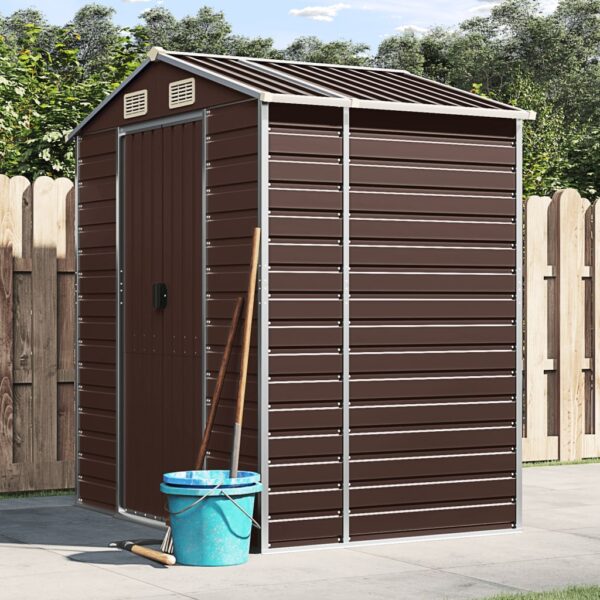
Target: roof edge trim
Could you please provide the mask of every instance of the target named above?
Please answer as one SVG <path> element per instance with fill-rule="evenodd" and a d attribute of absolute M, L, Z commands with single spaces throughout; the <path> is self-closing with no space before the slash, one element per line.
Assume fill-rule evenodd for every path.
<path fill-rule="evenodd" d="M 344 98 L 329 98 L 306 96 L 299 96 L 291 94 L 265 94 L 263 101 L 267 102 L 293 104 L 347 107 L 380 110 L 385 110 L 417 113 L 471 116 L 497 118 L 507 118 L 519 120 L 535 120 L 537 114 L 533 111 L 528 111 L 514 108 L 510 109 L 437 105 L 373 100 L 364 100 Z"/>
<path fill-rule="evenodd" d="M 141 72 L 153 61 L 148 58 L 137 67 L 118 87 L 105 97 L 103 101 L 77 125 L 71 131 L 66 137 L 66 143 L 70 142 L 79 132 L 83 128 L 118 94 Z"/>
<path fill-rule="evenodd" d="M 176 57 L 171 54 L 165 54 L 159 53 L 157 56 L 157 61 L 164 62 L 181 69 L 205 78 L 213 82 L 224 86 L 254 98 L 262 98 L 264 92 L 254 87 L 236 81 L 202 66 L 193 64 L 189 62 Z"/>

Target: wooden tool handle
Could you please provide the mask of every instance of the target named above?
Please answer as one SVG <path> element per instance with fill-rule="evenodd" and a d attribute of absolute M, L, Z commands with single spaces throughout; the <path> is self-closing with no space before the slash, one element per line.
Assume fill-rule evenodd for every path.
<path fill-rule="evenodd" d="M 243 301 L 243 297 L 238 297 L 235 306 L 231 321 L 227 339 L 218 374 L 218 376 L 212 396 L 211 401 L 211 407 L 205 428 L 203 437 L 194 466 L 194 470 L 198 470 L 202 468 L 208 445 L 214 424 L 217 410 L 231 352 L 241 312 Z"/>
<path fill-rule="evenodd" d="M 136 544 L 125 544 L 125 549 L 135 554 L 154 561 L 167 566 L 171 566 L 176 564 L 175 556 L 155 550 Z"/>
<path fill-rule="evenodd" d="M 247 295 L 245 310 L 245 317 L 242 342 L 242 349 L 240 363 L 240 376 L 238 388 L 234 430 L 233 444 L 230 477 L 237 477 L 241 439 L 241 433 L 244 407 L 250 345 L 253 320 L 254 306 L 254 302 L 260 245 L 261 228 L 256 227 L 254 231 L 252 243 L 252 250 Z"/>

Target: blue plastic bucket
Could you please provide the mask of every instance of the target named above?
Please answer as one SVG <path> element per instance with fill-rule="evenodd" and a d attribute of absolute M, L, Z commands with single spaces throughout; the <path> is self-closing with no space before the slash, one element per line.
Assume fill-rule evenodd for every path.
<path fill-rule="evenodd" d="M 187 471 L 183 472 L 165 474 L 159 489 L 167 496 L 167 500 L 173 539 L 174 553 L 178 564 L 196 566 L 227 566 L 245 563 L 248 559 L 255 494 L 262 490 L 262 484 L 258 483 L 259 475 L 252 472 L 239 472 L 239 478 L 229 478 L 229 471 Z M 179 482 L 175 485 L 168 482 Z"/>

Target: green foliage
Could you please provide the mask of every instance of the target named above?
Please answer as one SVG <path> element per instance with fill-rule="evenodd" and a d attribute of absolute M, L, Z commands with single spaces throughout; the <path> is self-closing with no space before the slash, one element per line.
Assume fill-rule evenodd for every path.
<path fill-rule="evenodd" d="M 205 6 L 199 9 L 195 15 L 183 17 L 180 21 L 167 9 L 159 6 L 145 11 L 141 14 L 142 24 L 131 30 L 139 50 L 146 51 L 153 46 L 160 46 L 169 50 L 218 54 L 227 54 L 268 58 L 275 57 L 279 54 L 273 49 L 273 39 L 264 37 L 250 38 L 245 36 L 233 35 L 231 27 L 225 18 L 224 13 Z"/>
<path fill-rule="evenodd" d="M 546 96 L 544 87 L 525 77 L 517 77 L 507 89 L 505 101 L 516 106 L 523 107 L 536 111 L 537 117 L 535 121 L 525 121 L 523 125 L 523 141 L 524 145 L 523 166 L 523 190 L 524 198 L 533 195 L 548 195 L 559 188 L 575 185 L 570 179 L 569 174 L 570 163 L 568 159 L 569 145 L 576 132 L 568 122 L 562 109 L 553 105 Z"/>
<path fill-rule="evenodd" d="M 369 46 L 365 44 L 355 43 L 351 41 L 343 40 L 331 42 L 324 42 L 313 36 L 299 37 L 283 51 L 282 57 L 287 60 L 292 60 L 309 62 L 343 64 L 348 65 L 362 66 L 370 64 L 372 60 L 368 53 Z"/>
<path fill-rule="evenodd" d="M 418 75 L 422 75 L 425 60 L 420 40 L 413 31 L 408 31 L 400 35 L 390 36 L 381 43 L 374 61 L 376 66 L 384 68 L 397 69 L 404 69 Z"/>
<path fill-rule="evenodd" d="M 114 86 L 113 82 L 124 77 L 132 68 L 131 54 L 122 47 L 111 55 L 111 63 L 104 73 L 86 77 L 77 58 L 80 36 L 70 27 L 58 30 L 51 52 L 42 47 L 43 31 L 39 26 L 31 24 L 24 26 L 20 34 L 18 45 L 9 45 L 4 37 L 0 37 L 0 101 L 3 108 L 0 114 L 0 171 L 9 175 L 21 174 L 33 178 L 43 175 L 72 177 L 74 173 L 74 159 L 72 146 L 65 143 L 65 135 L 94 108 Z M 106 71 L 112 76 L 110 80 L 105 79 Z"/>
<path fill-rule="evenodd" d="M 81 8 L 75 15 L 71 24 L 73 30 L 79 33 L 76 46 L 78 60 L 83 67 L 84 74 L 88 75 L 109 68 L 113 50 L 118 48 L 120 40 L 119 28 L 112 21 L 115 9 L 97 4 L 90 4 Z"/>
<path fill-rule="evenodd" d="M 98 4 L 84 5 L 64 27 L 53 26 L 35 9 L 20 10 L 0 20 L 0 172 L 34 177 L 41 174 L 74 176 L 72 148 L 64 142 L 64 136 L 137 66 L 149 48 L 156 45 L 172 50 L 200 52 L 403 69 L 537 112 L 537 121 L 524 123 L 524 195 L 550 193 L 556 188 L 575 186 L 592 200 L 600 194 L 600 0 L 559 0 L 558 7 L 550 13 L 541 10 L 540 0 L 503 0 L 492 8 L 489 15 L 468 19 L 454 29 L 435 27 L 421 36 L 409 31 L 385 38 L 373 54 L 367 45 L 347 40 L 325 42 L 313 36 L 300 37 L 283 49 L 274 48 L 272 38 L 237 36 L 223 13 L 204 5 L 194 14 L 179 19 L 162 6 L 142 12 L 139 25 L 125 31 L 113 23 L 114 9 Z"/>

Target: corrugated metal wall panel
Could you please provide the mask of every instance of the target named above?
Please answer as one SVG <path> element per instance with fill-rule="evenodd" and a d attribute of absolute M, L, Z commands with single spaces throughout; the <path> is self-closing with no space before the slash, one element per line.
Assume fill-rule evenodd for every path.
<path fill-rule="evenodd" d="M 272 106 L 270 111 L 269 154 L 269 224 L 270 292 L 269 419 L 269 543 L 272 548 L 289 546 L 340 542 L 342 534 L 342 442 L 341 325 L 342 305 L 341 296 L 342 177 L 341 110 Z"/>
<path fill-rule="evenodd" d="M 515 520 L 516 422 L 515 335 L 515 124 L 477 119 L 429 118 L 351 111 L 350 276 L 351 309 L 350 405 L 350 536 L 353 541 L 368 539 L 512 526 Z"/>
<path fill-rule="evenodd" d="M 79 489 L 80 497 L 86 503 L 112 510 L 116 504 L 116 357 L 115 346 L 116 332 L 115 309 L 116 267 L 115 251 L 116 131 L 86 135 L 81 141 L 79 156 L 79 282 L 80 321 L 79 326 Z"/>
<path fill-rule="evenodd" d="M 236 297 L 246 295 L 253 228 L 258 224 L 257 104 L 253 101 L 208 110 L 206 121 L 207 132 L 206 213 L 207 246 L 206 250 L 207 270 L 206 276 L 207 314 L 206 334 L 207 358 L 206 366 L 207 398 L 211 397 L 224 347 Z M 239 369 L 240 328 L 230 360 L 228 371 L 208 452 L 207 468 L 228 469 L 230 465 L 232 429 Z M 240 461 L 240 469 L 258 471 L 257 366 L 256 356 L 257 336 L 255 327 L 252 336 Z"/>

